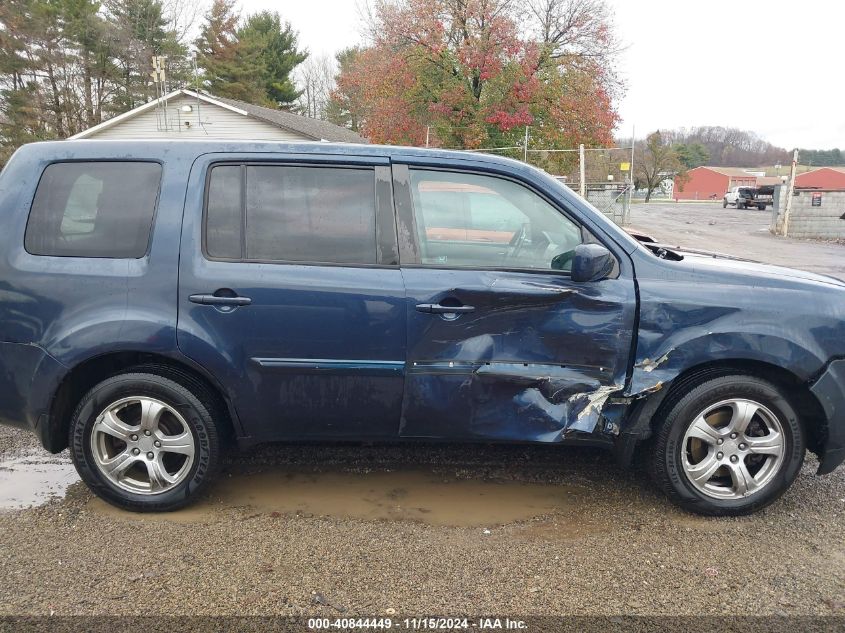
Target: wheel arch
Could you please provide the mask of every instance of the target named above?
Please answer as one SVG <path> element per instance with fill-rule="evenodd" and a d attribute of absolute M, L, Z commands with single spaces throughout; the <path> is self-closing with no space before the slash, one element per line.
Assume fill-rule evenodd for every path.
<path fill-rule="evenodd" d="M 198 382 L 215 401 L 220 411 L 226 414 L 220 433 L 225 437 L 232 436 L 238 438 L 242 436 L 242 429 L 237 414 L 227 393 L 215 378 L 186 359 L 176 358 L 160 354 L 130 350 L 107 353 L 91 357 L 73 366 L 62 378 L 51 399 L 46 423 L 41 431 L 41 441 L 45 448 L 53 453 L 58 453 L 68 446 L 68 434 L 72 413 L 81 399 L 91 388 L 108 377 L 142 366 L 189 388 L 192 381 Z"/>
<path fill-rule="evenodd" d="M 705 362 L 687 368 L 669 382 L 664 382 L 659 390 L 648 393 L 634 402 L 626 415 L 619 441 L 625 450 L 616 450 L 621 461 L 630 461 L 635 448 L 627 444 L 638 444 L 651 438 L 662 414 L 673 401 L 673 397 L 704 381 L 721 376 L 733 374 L 744 374 L 767 380 L 783 390 L 784 394 L 795 408 L 807 436 L 807 446 L 815 454 L 820 454 L 826 442 L 827 424 L 822 406 L 810 389 L 808 382 L 787 369 L 766 361 L 746 359 L 731 359 Z"/>

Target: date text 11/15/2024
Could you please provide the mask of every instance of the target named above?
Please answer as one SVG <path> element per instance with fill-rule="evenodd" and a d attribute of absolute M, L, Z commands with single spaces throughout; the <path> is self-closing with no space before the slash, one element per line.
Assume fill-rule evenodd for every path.
<path fill-rule="evenodd" d="M 486 630 L 527 630 L 527 623 L 522 620 L 506 618 L 484 617 L 473 619 L 468 618 L 428 617 L 414 617 L 406 618 L 309 618 L 307 625 L 309 630 L 347 630 L 364 629 L 386 630 L 390 629 L 405 630 L 467 630 L 471 629 Z"/>

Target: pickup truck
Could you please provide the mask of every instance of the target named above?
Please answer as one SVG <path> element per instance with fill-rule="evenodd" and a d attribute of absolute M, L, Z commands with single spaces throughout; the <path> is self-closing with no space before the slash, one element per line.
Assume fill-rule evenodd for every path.
<path fill-rule="evenodd" d="M 731 188 L 723 197 L 723 209 L 729 205 L 733 205 L 738 209 L 744 209 L 752 206 L 764 211 L 767 205 L 772 205 L 771 190 L 767 193 L 759 188 L 743 186 Z"/>
<path fill-rule="evenodd" d="M 407 441 L 585 443 L 610 449 L 624 466 L 639 453 L 658 486 L 681 507 L 708 515 L 737 515 L 757 510 L 775 501 L 796 478 L 808 449 L 819 456 L 818 473 L 829 473 L 845 459 L 845 283 L 831 277 L 638 242 L 551 176 L 520 162 L 477 154 L 382 146 L 234 141 L 84 141 L 39 142 L 18 149 L 0 176 L 0 422 L 31 430 L 50 453 L 68 449 L 81 477 L 96 495 L 133 511 L 168 511 L 188 504 L 213 481 L 225 448 L 274 441 Z"/>

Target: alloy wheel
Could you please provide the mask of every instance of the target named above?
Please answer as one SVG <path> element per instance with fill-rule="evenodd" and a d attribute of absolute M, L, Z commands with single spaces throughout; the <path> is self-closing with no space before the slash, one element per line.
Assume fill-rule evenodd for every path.
<path fill-rule="evenodd" d="M 684 472 L 690 483 L 703 494 L 720 499 L 742 499 L 758 493 L 769 484 L 782 467 L 786 448 L 783 426 L 775 414 L 760 403 L 746 399 L 730 399 L 713 404 L 697 415 L 687 429 L 681 445 L 681 459 Z"/>
<path fill-rule="evenodd" d="M 194 462 L 196 449 L 194 436 L 186 421 L 175 409 L 164 402 L 147 396 L 135 396 L 121 399 L 109 405 L 95 420 L 90 439 L 90 444 L 95 463 L 100 472 L 115 486 L 132 493 L 150 495 L 166 492 L 186 479 Z"/>

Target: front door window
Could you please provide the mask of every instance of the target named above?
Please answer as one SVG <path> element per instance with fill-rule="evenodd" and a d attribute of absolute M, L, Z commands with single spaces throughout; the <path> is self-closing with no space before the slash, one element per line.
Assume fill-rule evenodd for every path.
<path fill-rule="evenodd" d="M 544 199 L 529 189 L 510 180 L 482 175 L 429 170 L 411 170 L 411 185 L 422 264 L 455 268 L 463 267 L 554 270 L 570 270 L 575 247 L 583 242 L 581 229 Z"/>

